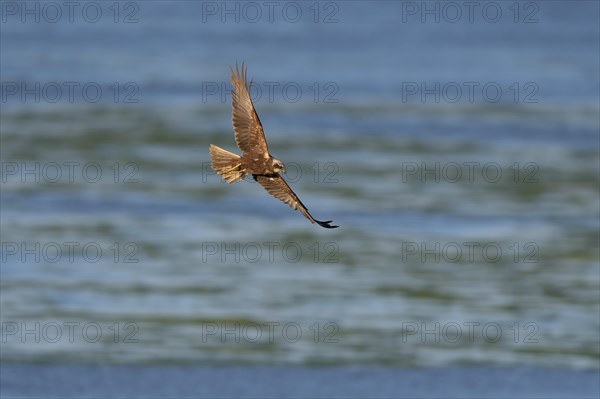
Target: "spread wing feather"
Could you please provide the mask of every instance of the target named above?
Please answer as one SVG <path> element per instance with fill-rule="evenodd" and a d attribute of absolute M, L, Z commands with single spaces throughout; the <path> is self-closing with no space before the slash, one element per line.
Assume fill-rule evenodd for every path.
<path fill-rule="evenodd" d="M 246 83 L 246 69 L 243 63 L 240 71 L 236 63 L 235 72 L 230 66 L 231 78 L 230 76 L 231 83 L 234 89 L 232 93 L 232 121 L 235 139 L 236 142 L 241 151 L 245 153 L 262 154 L 265 158 L 269 157 L 268 149 L 262 125 L 251 100 L 248 87 Z"/>
<path fill-rule="evenodd" d="M 253 175 L 254 179 L 270 194 L 276 198 L 289 205 L 293 210 L 298 210 L 312 223 L 316 223 L 323 227 L 330 228 L 335 228 L 339 226 L 332 226 L 330 221 L 320 221 L 313 218 L 308 211 L 306 207 L 297 196 L 281 176 L 277 174 L 273 176 L 261 175 Z"/>

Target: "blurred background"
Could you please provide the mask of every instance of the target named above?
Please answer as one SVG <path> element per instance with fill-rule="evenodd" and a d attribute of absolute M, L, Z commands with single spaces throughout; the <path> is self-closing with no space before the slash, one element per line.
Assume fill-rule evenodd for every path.
<path fill-rule="evenodd" d="M 403 366 L 520 365 L 587 369 L 599 367 L 599 165 L 599 4 L 587 1 L 481 2 L 273 2 L 109 1 L 65 3 L 2 1 L 1 30 L 1 309 L 3 362 L 136 364 L 385 365 Z M 250 180 L 227 186 L 209 169 L 209 143 L 237 152 L 231 126 L 229 66 L 246 62 L 255 106 L 265 129 L 272 154 L 287 163 L 287 180 L 317 220 L 332 220 L 341 228 L 324 230 L 269 196 Z"/>

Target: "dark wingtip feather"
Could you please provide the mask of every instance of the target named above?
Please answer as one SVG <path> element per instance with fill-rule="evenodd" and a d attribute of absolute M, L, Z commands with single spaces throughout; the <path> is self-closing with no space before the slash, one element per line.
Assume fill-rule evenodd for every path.
<path fill-rule="evenodd" d="M 319 224 L 321 226 L 325 228 L 337 228 L 340 226 L 335 225 L 331 225 L 329 224 L 333 221 L 321 221 L 315 220 L 315 222 Z"/>

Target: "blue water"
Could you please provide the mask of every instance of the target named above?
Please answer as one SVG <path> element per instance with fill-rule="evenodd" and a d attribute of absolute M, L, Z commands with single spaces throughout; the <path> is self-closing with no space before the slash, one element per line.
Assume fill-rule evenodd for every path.
<path fill-rule="evenodd" d="M 30 365 L 12 365 L 2 367 L 2 397 L 18 398 L 53 397 L 132 397 L 267 398 L 319 398 L 323 397 L 358 398 L 366 397 L 387 398 L 461 398 L 470 397 L 487 398 L 508 397 L 531 398 L 562 398 L 567 397 L 596 398 L 599 391 L 597 376 L 593 371 L 525 368 L 508 369 L 502 368 L 439 368 L 410 370 L 401 368 L 365 367 L 314 368 L 298 367 L 212 367 L 152 366 L 108 366 L 79 364 L 66 366 Z"/>
<path fill-rule="evenodd" d="M 0 39 L 2 94 L 0 117 L 2 173 L 0 294 L 3 362 L 53 362 L 332 365 L 454 366 L 463 365 L 599 368 L 599 181 L 600 80 L 598 2 L 481 2 L 470 21 L 464 8 L 457 22 L 443 3 L 427 2 L 439 15 L 409 8 L 422 2 L 345 2 L 289 3 L 300 10 L 298 21 L 276 8 L 272 23 L 265 8 L 257 22 L 243 3 L 226 3 L 234 13 L 221 15 L 223 3 L 143 1 L 122 3 L 92 2 L 103 13 L 96 23 L 76 12 L 71 23 L 64 12 L 56 23 L 50 10 L 40 6 L 39 17 L 4 5 Z M 265 193 L 250 180 L 228 186 L 208 169 L 210 143 L 236 151 L 231 128 L 229 66 L 244 61 L 254 82 L 252 92 L 272 153 L 288 165 L 287 180 L 317 219 L 332 220 L 342 227 L 331 231 L 319 228 Z M 498 21 L 480 10 L 500 8 Z"/>

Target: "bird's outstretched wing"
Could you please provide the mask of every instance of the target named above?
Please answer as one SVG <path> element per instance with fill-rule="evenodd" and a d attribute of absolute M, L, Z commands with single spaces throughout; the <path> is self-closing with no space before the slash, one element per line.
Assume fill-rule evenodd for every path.
<path fill-rule="evenodd" d="M 316 223 L 325 228 L 335 228 L 339 226 L 329 224 L 333 221 L 320 221 L 313 218 L 308 211 L 306 207 L 297 196 L 281 176 L 277 174 L 273 176 L 261 175 L 253 175 L 254 179 L 271 195 L 289 205 L 292 209 L 300 211 L 307 219 L 313 223 Z"/>
<path fill-rule="evenodd" d="M 235 71 L 230 67 L 231 76 L 230 78 L 234 91 L 232 91 L 232 121 L 235 139 L 238 146 L 242 152 L 247 153 L 260 154 L 267 158 L 269 157 L 268 149 L 262 125 L 251 100 L 248 87 L 246 83 L 246 70 L 243 63 L 240 71 L 237 64 Z"/>

